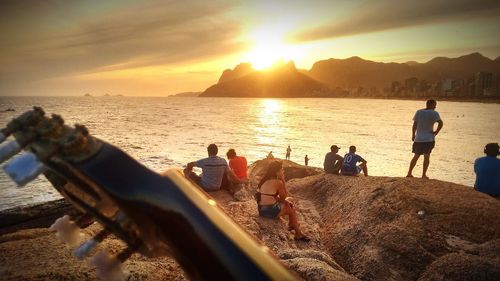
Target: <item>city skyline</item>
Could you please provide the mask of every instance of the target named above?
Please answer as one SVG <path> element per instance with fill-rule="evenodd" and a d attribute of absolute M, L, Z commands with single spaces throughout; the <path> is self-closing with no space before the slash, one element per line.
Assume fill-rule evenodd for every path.
<path fill-rule="evenodd" d="M 94 94 L 162 96 L 189 91 L 202 91 L 216 82 L 222 72 L 243 62 L 250 62 L 257 68 L 264 68 L 279 59 L 293 60 L 298 68 L 308 69 L 318 60 L 358 56 L 368 60 L 387 62 L 426 61 L 438 56 L 454 57 L 477 51 L 492 59 L 500 57 L 500 19 L 497 15 L 500 11 L 500 3 L 493 1 L 461 1 L 441 0 L 418 3 L 411 1 L 313 1 L 278 1 L 270 4 L 263 1 L 219 1 L 207 3 L 203 1 L 179 2 L 150 1 L 146 2 L 128 1 L 84 2 L 44 1 L 5 2 L 0 4 L 0 95 L 73 95 Z"/>

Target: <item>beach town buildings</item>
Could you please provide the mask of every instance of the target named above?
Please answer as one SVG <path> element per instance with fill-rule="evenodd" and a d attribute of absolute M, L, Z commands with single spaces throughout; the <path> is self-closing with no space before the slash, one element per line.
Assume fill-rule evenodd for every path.
<path fill-rule="evenodd" d="M 389 87 L 385 88 L 384 87 L 383 96 L 387 97 L 404 98 L 417 98 L 434 97 L 457 98 L 500 98 L 500 81 L 499 76 L 489 72 L 478 72 L 466 79 L 454 79 L 448 78 L 433 82 L 429 82 L 425 80 L 414 77 L 409 78 L 404 81 L 393 81 Z"/>

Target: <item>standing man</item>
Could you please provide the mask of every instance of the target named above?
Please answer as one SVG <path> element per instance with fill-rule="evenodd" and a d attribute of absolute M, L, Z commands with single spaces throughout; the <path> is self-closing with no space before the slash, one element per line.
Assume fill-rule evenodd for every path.
<path fill-rule="evenodd" d="M 290 157 L 291 149 L 289 144 L 286 151 L 286 160 L 290 160 Z"/>
<path fill-rule="evenodd" d="M 486 155 L 475 160 L 474 167 L 474 171 L 476 174 L 476 179 L 474 187 L 477 191 L 485 193 L 494 197 L 500 198 L 500 159 L 496 158 L 500 155 L 499 147 L 498 143 L 490 143 L 485 146 L 484 151 Z"/>
<path fill-rule="evenodd" d="M 348 153 L 344 156 L 344 160 L 342 166 L 342 175 L 352 176 L 356 176 L 362 171 L 366 177 L 367 175 L 368 177 L 367 166 L 367 161 L 357 154 L 355 153 L 356 151 L 356 147 L 354 146 L 350 146 L 349 149 L 349 153 Z M 362 163 L 358 165 L 357 164 L 357 163 Z"/>
<path fill-rule="evenodd" d="M 208 191 L 216 191 L 220 189 L 223 181 L 223 178 L 227 176 L 232 181 L 239 183 L 240 181 L 236 176 L 229 168 L 226 160 L 222 158 L 217 156 L 218 151 L 218 147 L 214 144 L 210 144 L 207 148 L 208 158 L 201 159 L 195 162 L 190 162 L 184 170 L 185 176 L 193 181 L 199 185 L 203 190 Z M 195 173 L 192 170 L 194 166 L 202 168 L 202 174 L 199 176 Z"/>
<path fill-rule="evenodd" d="M 308 166 L 309 159 L 307 153 L 304 158 L 305 164 L 305 166 Z"/>
<path fill-rule="evenodd" d="M 407 176 L 408 177 L 413 177 L 412 172 L 421 154 L 424 155 L 423 169 L 422 178 L 428 179 L 426 173 L 429 165 L 431 152 L 435 145 L 435 136 L 439 133 L 443 126 L 443 123 L 438 112 L 435 109 L 437 104 L 435 100 L 431 99 L 426 101 L 426 108 L 418 110 L 413 118 L 414 122 L 412 128 L 412 139 L 413 143 L 412 150 L 414 156 L 410 162 L 409 170 Z M 434 123 L 438 123 L 437 129 L 434 131 Z"/>
<path fill-rule="evenodd" d="M 342 156 L 338 155 L 338 152 L 340 148 L 336 145 L 332 145 L 330 148 L 332 152 L 328 152 L 325 156 L 324 163 L 324 167 L 325 173 L 330 174 L 339 174 L 341 169 L 344 158 Z"/>

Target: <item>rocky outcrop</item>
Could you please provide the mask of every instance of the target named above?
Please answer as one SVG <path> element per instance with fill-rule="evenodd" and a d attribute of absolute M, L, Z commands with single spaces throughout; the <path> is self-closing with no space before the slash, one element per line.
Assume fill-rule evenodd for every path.
<path fill-rule="evenodd" d="M 297 70 L 292 62 L 274 66 L 273 69 L 263 71 L 253 71 L 245 64 L 240 65 L 234 70 L 225 70 L 218 83 L 207 88 L 199 97 L 314 97 L 325 96 L 330 92 L 327 86 L 304 74 Z"/>
<path fill-rule="evenodd" d="M 498 248 L 500 241 L 500 201 L 475 191 L 469 187 L 441 181 L 408 178 L 368 177 L 347 177 L 331 175 L 317 175 L 289 183 L 289 189 L 296 197 L 311 200 L 323 220 L 320 228 L 321 238 L 329 254 L 348 272 L 363 280 L 454 280 L 454 276 L 467 276 L 464 280 L 495 280 L 500 278 L 500 252 Z M 445 267 L 449 260 L 453 260 L 453 266 Z"/>
<path fill-rule="evenodd" d="M 256 204 L 251 195 L 255 190 L 256 184 L 265 171 L 270 160 L 260 160 L 249 167 L 250 182 L 242 189 L 246 195 L 236 200 L 226 191 L 210 193 L 221 207 L 241 226 L 273 251 L 291 269 L 306 280 L 500 280 L 500 201 L 475 191 L 469 187 L 442 181 L 411 178 L 367 177 L 349 177 L 323 174 L 321 169 L 302 166 L 289 161 L 284 161 L 288 189 L 297 210 L 301 227 L 313 239 L 309 242 L 295 241 L 285 219 L 276 220 L 258 217 Z M 72 257 L 69 250 L 45 228 L 35 228 L 0 234 L 0 274 L 3 280 L 49 279 L 80 280 L 94 279 L 95 270 L 86 263 Z M 134 254 L 124 265 L 131 272 L 133 280 L 185 280 L 182 271 L 173 259 L 166 257 L 150 259 Z M 115 253 L 124 247 L 120 240 L 113 236 L 98 246 Z M 82 231 L 86 240 L 99 231 L 99 226 L 95 224 Z M 44 216 L 44 211 L 37 211 L 38 216 Z"/>

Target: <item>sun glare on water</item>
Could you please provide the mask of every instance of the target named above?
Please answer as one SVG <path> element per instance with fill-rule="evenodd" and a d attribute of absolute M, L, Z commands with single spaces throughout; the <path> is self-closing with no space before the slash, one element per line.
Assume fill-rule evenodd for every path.
<path fill-rule="evenodd" d="M 278 61 L 288 61 L 292 60 L 294 61 L 300 58 L 302 53 L 300 47 L 288 44 L 284 40 L 284 34 L 280 31 L 265 29 L 252 32 L 250 36 L 254 43 L 252 48 L 245 56 L 245 61 L 250 62 L 255 69 L 260 70 L 270 67 Z"/>

